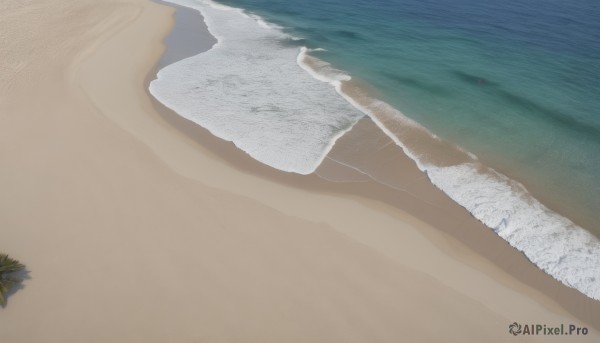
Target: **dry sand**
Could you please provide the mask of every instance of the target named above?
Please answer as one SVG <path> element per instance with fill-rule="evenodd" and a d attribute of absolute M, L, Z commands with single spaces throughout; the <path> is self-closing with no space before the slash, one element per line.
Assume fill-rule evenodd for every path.
<path fill-rule="evenodd" d="M 573 342 L 598 342 L 596 302 L 555 301 L 552 294 L 536 290 L 432 223 L 419 219 L 413 211 L 399 209 L 371 196 L 322 188 L 323 179 L 277 173 L 255 163 L 235 149 L 162 110 L 150 98 L 146 90 L 147 77 L 163 51 L 162 40 L 171 28 L 173 9 L 143 0 L 81 1 L 53 0 L 1 1 L 0 7 L 0 248 L 27 264 L 31 276 L 24 288 L 13 294 L 0 314 L 0 342 L 497 342 L 537 340 L 564 342 L 564 337 L 512 337 L 507 331 L 509 323 L 577 324 L 591 328 L 588 336 L 570 337 Z M 567 303 L 588 308 L 587 316 L 568 309 Z M 526 267 L 526 260 L 514 260 Z"/>

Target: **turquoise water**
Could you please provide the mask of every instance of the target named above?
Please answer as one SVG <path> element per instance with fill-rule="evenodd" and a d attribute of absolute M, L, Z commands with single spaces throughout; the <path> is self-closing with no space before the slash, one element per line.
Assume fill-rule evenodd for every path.
<path fill-rule="evenodd" d="M 243 8 L 283 27 L 286 32 L 302 39 L 295 44 L 327 50 L 311 53 L 371 85 L 381 98 L 442 137 L 457 143 L 493 167 L 522 182 L 548 205 L 598 234 L 600 229 L 596 221 L 600 207 L 600 92 L 600 8 L 598 1 L 495 1 L 489 0 L 427 1 L 405 0 L 386 1 L 340 0 L 291 2 L 283 0 L 224 0 L 219 3 Z"/>

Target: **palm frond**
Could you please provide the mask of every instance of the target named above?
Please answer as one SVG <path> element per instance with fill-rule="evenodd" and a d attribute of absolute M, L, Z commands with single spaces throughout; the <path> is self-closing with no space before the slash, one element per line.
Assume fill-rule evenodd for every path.
<path fill-rule="evenodd" d="M 18 261 L 9 257 L 7 254 L 1 254 L 0 252 L 0 274 L 7 273 L 11 273 L 21 271 L 25 269 L 25 266 Z"/>
<path fill-rule="evenodd" d="M 22 282 L 23 278 L 19 276 L 14 274 L 15 273 L 25 270 L 25 266 L 18 261 L 9 257 L 7 254 L 0 253 L 0 305 L 4 305 L 6 300 L 6 295 L 10 289 L 16 286 Z"/>

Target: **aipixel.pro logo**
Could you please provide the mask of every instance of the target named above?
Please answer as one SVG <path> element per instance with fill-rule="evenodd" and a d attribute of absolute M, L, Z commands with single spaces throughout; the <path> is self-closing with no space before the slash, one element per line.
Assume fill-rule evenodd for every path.
<path fill-rule="evenodd" d="M 549 326 L 545 324 L 524 324 L 522 325 L 516 322 L 509 325 L 509 333 L 515 336 L 520 335 L 546 335 L 544 336 L 553 335 L 588 335 L 588 328 L 584 327 L 579 327 L 575 325 L 571 324 L 569 325 L 561 324 L 558 326 Z"/>

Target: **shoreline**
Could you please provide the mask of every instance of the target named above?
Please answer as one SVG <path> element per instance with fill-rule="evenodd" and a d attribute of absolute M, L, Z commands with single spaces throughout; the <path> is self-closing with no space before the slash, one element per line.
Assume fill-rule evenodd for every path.
<path fill-rule="evenodd" d="M 11 60 L 22 61 L 8 85 L 0 79 L 0 88 L 7 93 L 0 106 L 0 151 L 2 155 L 0 213 L 3 248 L 27 265 L 31 277 L 0 312 L 0 341 L 5 342 L 192 342 L 394 342 L 535 341 L 535 337 L 514 337 L 506 331 L 511 322 L 588 325 L 590 333 L 575 339 L 582 342 L 594 342 L 599 338 L 595 322 L 588 324 L 568 313 L 550 297 L 512 277 L 450 235 L 444 233 L 406 211 L 374 199 L 384 194 L 367 183 L 336 184 L 317 177 L 286 174 L 257 163 L 231 144 L 217 139 L 174 113 L 159 112 L 146 87 L 165 48 L 161 43 L 173 26 L 173 8 L 142 0 L 124 0 L 104 5 L 92 0 L 47 2 L 36 0 L 18 12 L 0 10 L 0 28 L 4 25 L 9 48 L 0 49 Z M 585 302 L 590 320 L 597 318 L 593 303 Z M 526 269 L 534 266 L 518 262 L 514 267 Z"/>
<path fill-rule="evenodd" d="M 157 111 L 165 121 L 216 156 L 234 167 L 256 176 L 301 189 L 310 189 L 310 191 L 362 197 L 380 202 L 413 216 L 419 220 L 427 223 L 441 232 L 458 240 L 474 252 L 526 285 L 554 298 L 560 305 L 576 317 L 589 323 L 597 330 L 600 330 L 600 322 L 594 323 L 593 318 L 600 318 L 600 302 L 588 297 L 576 289 L 567 286 L 542 270 L 526 258 L 524 254 L 513 247 L 491 229 L 480 222 L 465 209 L 432 184 L 422 171 L 418 169 L 414 161 L 407 156 L 366 116 L 344 135 L 339 138 L 321 165 L 311 174 L 305 175 L 283 172 L 255 160 L 230 142 L 216 137 L 203 127 L 184 118 L 158 101 L 148 90 L 148 95 Z M 374 158 L 385 162 L 372 163 L 372 166 L 385 165 L 402 177 L 395 178 L 398 183 L 410 189 L 411 194 L 420 194 L 417 204 L 413 200 L 414 196 L 402 196 L 402 191 L 397 191 L 367 176 L 368 180 L 359 179 L 359 184 L 338 179 L 338 173 L 345 173 L 360 178 L 347 167 L 333 166 L 332 160 L 343 160 L 345 151 L 354 151 L 361 150 L 360 144 L 365 141 L 364 131 L 369 131 L 369 139 L 379 146 L 369 146 L 369 152 L 362 148 L 362 157 L 374 154 Z M 158 64 L 147 76 L 147 85 L 155 78 L 159 68 Z M 437 247 L 452 255 L 452 250 L 441 244 Z M 198 11 L 177 5 L 181 10 L 195 12 L 201 16 Z M 430 216 L 441 208 L 443 215 Z M 362 133 L 354 134 L 357 125 Z M 385 163 L 391 159 L 396 159 L 397 163 Z M 384 154 L 379 150 L 388 145 Z M 463 263 L 469 264 L 468 259 L 462 259 Z M 412 184 L 414 180 L 418 181 L 416 186 Z M 388 177 L 394 172 L 388 172 Z M 171 4 L 162 2 L 167 6 Z"/>
<path fill-rule="evenodd" d="M 474 156 L 451 143 L 439 139 L 433 134 L 392 107 L 369 96 L 354 82 L 346 80 L 325 62 L 300 53 L 292 46 L 280 50 L 276 43 L 271 52 L 272 56 L 278 56 L 271 66 L 286 66 L 277 73 L 270 73 L 271 59 L 255 65 L 262 75 L 247 72 L 245 63 L 261 56 L 247 55 L 254 45 L 262 46 L 263 42 L 286 40 L 288 36 L 279 30 L 270 29 L 243 13 L 242 9 L 222 11 L 204 3 L 186 5 L 207 15 L 208 30 L 223 38 L 223 44 L 205 54 L 199 54 L 160 70 L 157 79 L 150 84 L 150 92 L 169 107 L 175 109 L 183 116 L 207 128 L 218 137 L 234 141 L 237 146 L 258 160 L 281 170 L 305 174 L 314 170 L 342 133 L 366 113 L 418 166 L 429 178 L 433 184 L 517 249 L 525 253 L 529 260 L 561 282 L 575 288 L 593 299 L 600 299 L 598 284 L 595 274 L 600 273 L 600 264 L 595 255 L 600 254 L 600 241 L 589 232 L 547 208 L 537 200 L 519 183 L 484 165 Z M 261 119 L 239 115 L 249 93 L 270 100 L 253 109 Z M 242 84 L 228 95 L 212 84 L 224 81 L 225 88 L 232 90 L 229 77 Z M 291 114 L 290 118 L 278 116 L 269 108 L 279 108 Z M 315 135 L 304 135 L 300 127 L 314 129 Z M 237 19 L 245 25 L 243 30 L 236 30 Z M 239 101 L 225 98 L 223 96 L 241 97 Z M 264 130 L 253 130 L 254 125 L 260 125 Z M 263 87 L 265 77 L 271 86 Z M 298 101 L 297 94 L 303 94 L 302 101 Z M 545 244 L 531 244 L 543 239 Z M 305 113 L 308 117 L 303 119 L 299 113 Z M 298 120 L 302 125 L 290 125 Z M 228 23 L 220 26 L 220 19 Z M 296 106 L 300 102 L 310 106 Z M 300 69 L 308 70 L 310 77 Z M 221 100 L 202 101 L 206 98 Z M 279 144 L 270 144 L 276 139 Z M 265 43 L 268 50 L 271 43 Z M 296 63 L 291 63 L 292 55 Z M 291 84 L 285 80 L 295 80 Z"/>

